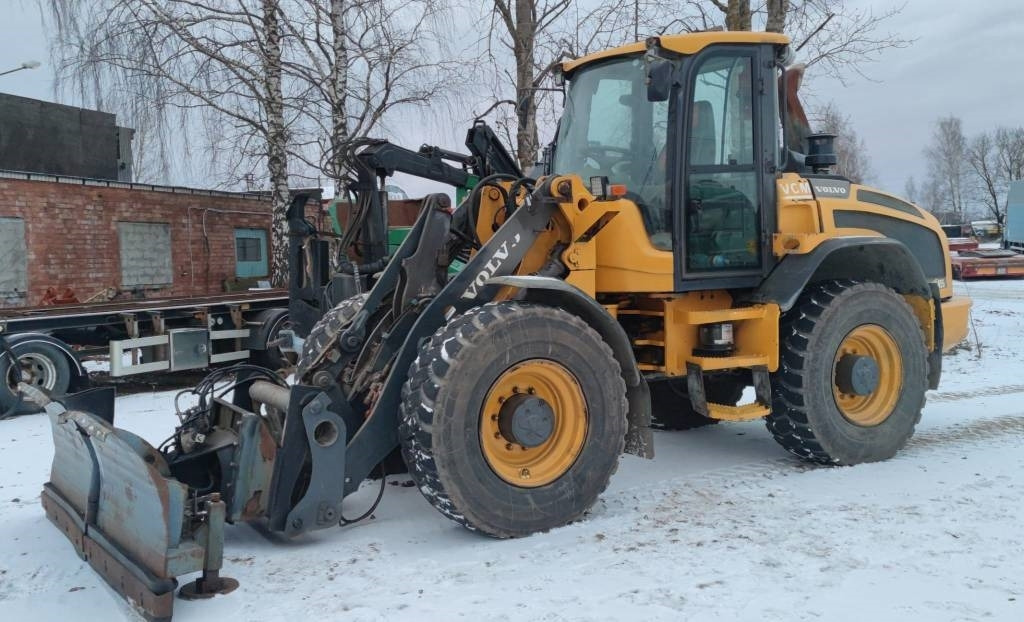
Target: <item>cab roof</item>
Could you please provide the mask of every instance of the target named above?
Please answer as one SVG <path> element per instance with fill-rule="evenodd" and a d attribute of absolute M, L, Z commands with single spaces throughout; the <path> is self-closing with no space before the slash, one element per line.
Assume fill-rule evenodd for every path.
<path fill-rule="evenodd" d="M 711 44 L 771 44 L 784 45 L 790 42 L 790 38 L 782 34 L 766 32 L 727 31 L 710 31 L 706 32 L 655 36 L 662 48 L 681 54 L 691 55 L 697 53 Z M 598 60 L 644 52 L 647 48 L 646 41 L 641 41 L 598 52 L 573 60 L 563 62 L 561 66 L 564 73 L 570 73 L 580 67 Z"/>

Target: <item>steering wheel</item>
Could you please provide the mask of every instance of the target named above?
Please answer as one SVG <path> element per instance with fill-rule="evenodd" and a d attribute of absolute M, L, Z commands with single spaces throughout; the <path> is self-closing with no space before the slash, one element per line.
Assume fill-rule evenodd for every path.
<path fill-rule="evenodd" d="M 609 171 L 612 166 L 631 159 L 634 154 L 627 148 L 611 146 L 594 145 L 583 148 L 580 153 L 586 158 L 592 159 L 597 163 L 600 170 Z M 620 157 L 618 162 L 608 163 L 609 159 L 615 157 L 616 153 Z"/>

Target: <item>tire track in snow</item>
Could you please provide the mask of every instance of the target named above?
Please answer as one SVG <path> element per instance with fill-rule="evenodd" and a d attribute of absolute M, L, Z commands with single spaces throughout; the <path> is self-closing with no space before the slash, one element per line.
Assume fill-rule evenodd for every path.
<path fill-rule="evenodd" d="M 1017 393 L 1024 393 L 1024 384 L 1014 384 L 1010 385 L 1005 385 L 986 387 L 964 391 L 936 392 L 928 392 L 927 397 L 928 403 L 937 402 L 950 402 L 976 398 L 980 397 L 1006 395 Z"/>
<path fill-rule="evenodd" d="M 595 507 L 590 514 L 596 518 L 607 516 L 609 508 L 634 507 L 641 498 L 660 496 L 665 490 L 682 485 L 697 489 L 713 490 L 720 487 L 732 487 L 738 484 L 751 484 L 757 481 L 800 474 L 821 469 L 844 468 L 806 462 L 794 456 L 785 455 L 777 458 L 746 463 L 662 480 L 655 486 L 648 489 L 633 487 L 611 495 L 602 496 L 602 507 Z M 955 453 L 983 442 L 1000 444 L 1019 443 L 1024 437 L 1024 411 L 1012 414 L 971 420 L 915 433 L 904 448 L 890 460 L 914 459 L 939 453 L 944 454 Z"/>
<path fill-rule="evenodd" d="M 931 429 L 916 434 L 911 438 L 906 447 L 897 457 L 906 452 L 922 449 L 942 448 L 952 450 L 960 449 L 964 446 L 984 441 L 1000 440 L 1011 441 L 1014 436 L 1024 436 L 1024 412 L 988 418 L 982 418 Z"/>

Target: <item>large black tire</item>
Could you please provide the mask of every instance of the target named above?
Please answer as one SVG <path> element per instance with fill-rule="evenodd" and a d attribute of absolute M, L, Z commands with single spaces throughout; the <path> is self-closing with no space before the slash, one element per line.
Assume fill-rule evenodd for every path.
<path fill-rule="evenodd" d="M 781 368 L 772 376 L 773 411 L 766 421 L 768 429 L 784 449 L 806 460 L 819 463 L 849 465 L 888 459 L 906 444 L 921 416 L 927 387 L 927 352 L 921 328 L 909 304 L 894 291 L 880 284 L 831 281 L 810 286 L 781 321 Z M 844 393 L 837 383 L 840 354 L 848 351 L 854 335 L 884 335 L 879 342 L 889 348 L 877 348 L 886 356 L 878 356 L 878 385 L 871 392 L 860 396 Z M 841 407 L 842 400 L 856 400 L 862 410 L 855 414 L 850 406 Z"/>
<path fill-rule="evenodd" d="M 650 387 L 653 422 L 664 430 L 687 430 L 717 424 L 718 420 L 704 416 L 694 411 L 688 394 L 686 377 L 657 380 L 649 382 Z M 745 385 L 734 375 L 705 375 L 705 391 L 708 401 L 713 403 L 734 406 L 738 403 L 742 396 Z"/>
<path fill-rule="evenodd" d="M 364 293 L 349 298 L 340 302 L 326 313 L 314 326 L 304 341 L 302 352 L 297 361 L 295 377 L 300 381 L 308 382 L 313 371 L 323 362 L 329 358 L 329 354 L 340 348 L 338 340 L 342 331 L 352 320 L 365 303 L 368 294 Z"/>
<path fill-rule="evenodd" d="M 602 337 L 577 316 L 556 308 L 502 301 L 474 308 L 442 327 L 423 345 L 403 387 L 400 434 L 405 461 L 420 491 L 439 512 L 468 528 L 499 538 L 517 537 L 557 527 L 578 519 L 593 505 L 615 471 L 624 446 L 627 406 L 619 365 Z M 546 472 L 554 479 L 539 486 L 526 481 L 516 485 L 499 475 L 499 468 L 488 461 L 490 427 L 497 417 L 489 417 L 484 406 L 494 400 L 494 393 L 509 376 L 532 366 L 540 370 L 548 366 L 570 374 L 582 399 L 582 412 L 556 412 L 556 431 L 545 443 L 561 442 L 568 437 L 557 430 L 583 421 L 582 443 L 569 467 Z M 530 451 L 509 442 L 514 451 Z"/>
<path fill-rule="evenodd" d="M 21 406 L 15 410 L 13 408 L 18 402 L 17 382 L 22 380 L 42 390 L 49 396 L 60 396 L 66 394 L 72 379 L 71 367 L 67 355 L 54 345 L 41 341 L 30 341 L 13 344 L 10 348 L 18 358 L 20 369 L 12 369 L 10 358 L 7 354 L 0 355 L 0 416 L 31 413 L 40 410 L 31 402 L 22 399 Z"/>

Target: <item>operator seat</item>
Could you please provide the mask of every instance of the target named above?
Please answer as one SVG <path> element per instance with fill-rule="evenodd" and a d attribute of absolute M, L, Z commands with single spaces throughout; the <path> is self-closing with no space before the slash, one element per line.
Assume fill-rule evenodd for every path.
<path fill-rule="evenodd" d="M 711 102 L 704 100 L 694 102 L 693 118 L 691 124 L 691 140 L 690 165 L 710 165 L 716 163 L 716 134 L 714 113 Z"/>

